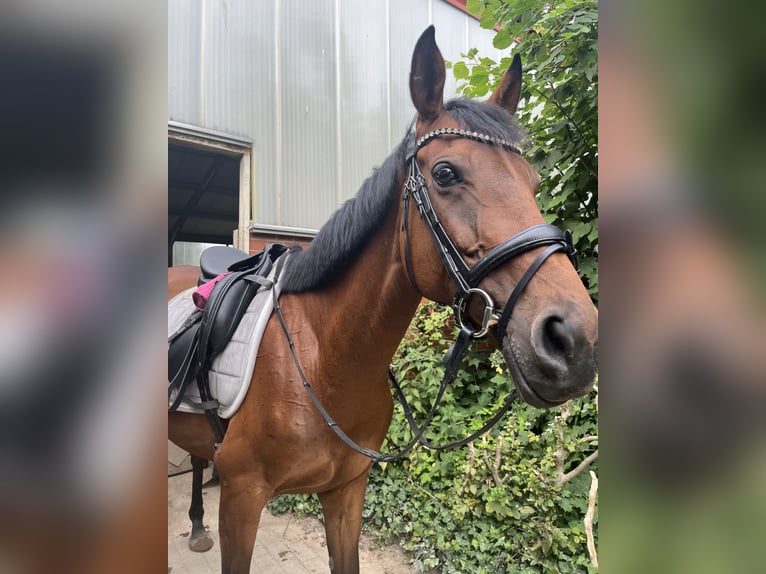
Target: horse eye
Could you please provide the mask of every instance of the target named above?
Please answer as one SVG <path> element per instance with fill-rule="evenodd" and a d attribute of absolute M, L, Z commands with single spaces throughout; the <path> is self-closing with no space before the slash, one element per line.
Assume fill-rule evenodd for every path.
<path fill-rule="evenodd" d="M 440 163 L 435 166 L 432 171 L 432 175 L 437 184 L 444 187 L 452 185 L 459 182 L 460 178 L 452 166 L 446 163 Z"/>

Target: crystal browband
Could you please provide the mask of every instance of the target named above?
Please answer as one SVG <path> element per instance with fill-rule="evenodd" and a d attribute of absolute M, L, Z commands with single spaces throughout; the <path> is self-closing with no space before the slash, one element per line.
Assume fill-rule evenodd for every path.
<path fill-rule="evenodd" d="M 456 128 L 441 128 L 430 132 L 421 137 L 416 143 L 415 153 L 434 138 L 444 135 L 454 135 L 475 140 L 483 143 L 492 144 L 514 152 L 521 155 L 521 150 L 519 146 L 511 142 L 501 139 L 494 138 L 488 135 Z"/>

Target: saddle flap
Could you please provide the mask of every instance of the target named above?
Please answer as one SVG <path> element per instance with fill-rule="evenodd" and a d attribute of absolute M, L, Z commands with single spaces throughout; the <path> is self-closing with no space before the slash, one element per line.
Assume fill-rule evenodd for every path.
<path fill-rule="evenodd" d="M 209 360 L 222 351 L 231 338 L 248 306 L 261 286 L 258 282 L 247 280 L 247 276 L 251 275 L 251 271 L 242 271 L 226 276 L 217 283 L 210 296 L 203 315 L 200 334 L 202 347 L 200 351 L 200 361 L 204 367 L 209 367 Z"/>
<path fill-rule="evenodd" d="M 270 274 L 274 263 L 288 248 L 282 244 L 270 244 L 260 253 L 232 263 L 228 269 L 234 272 L 219 281 L 211 293 L 203 315 L 200 336 L 200 360 L 204 368 L 209 367 L 209 362 L 224 349 L 230 340 L 247 308 L 260 287 L 271 288 L 271 282 L 263 279 Z"/>
<path fill-rule="evenodd" d="M 171 342 L 168 353 L 168 386 L 169 410 L 173 411 L 177 409 L 183 397 L 186 387 L 191 381 L 196 379 L 199 372 L 198 351 L 199 329 L 200 325 L 198 321 L 190 326 Z"/>

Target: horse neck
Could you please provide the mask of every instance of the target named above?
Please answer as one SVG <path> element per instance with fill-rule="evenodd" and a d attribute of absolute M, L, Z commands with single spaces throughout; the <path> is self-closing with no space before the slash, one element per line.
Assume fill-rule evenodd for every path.
<path fill-rule="evenodd" d="M 410 285 L 399 254 L 399 225 L 398 213 L 394 210 L 387 217 L 380 229 L 371 237 L 363 251 L 349 267 L 340 279 L 329 288 L 307 294 L 311 303 L 309 312 L 320 348 L 331 348 L 336 356 L 353 358 L 354 363 L 364 364 L 372 370 L 384 370 L 388 365 L 412 318 L 421 298 Z"/>

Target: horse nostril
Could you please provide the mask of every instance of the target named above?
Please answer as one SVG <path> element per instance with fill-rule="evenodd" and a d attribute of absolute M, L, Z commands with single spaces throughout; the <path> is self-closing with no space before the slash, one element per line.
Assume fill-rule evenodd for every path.
<path fill-rule="evenodd" d="M 558 379 L 568 377 L 570 369 L 577 360 L 578 322 L 570 316 L 556 312 L 551 312 L 538 318 L 532 326 L 532 344 L 539 363 L 539 367 L 550 376 Z"/>
<path fill-rule="evenodd" d="M 542 341 L 548 354 L 558 357 L 566 357 L 571 351 L 573 345 L 571 334 L 568 329 L 564 320 L 557 316 L 551 316 L 544 321 L 543 328 L 543 334 Z"/>

